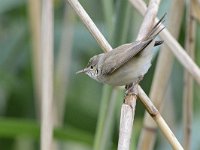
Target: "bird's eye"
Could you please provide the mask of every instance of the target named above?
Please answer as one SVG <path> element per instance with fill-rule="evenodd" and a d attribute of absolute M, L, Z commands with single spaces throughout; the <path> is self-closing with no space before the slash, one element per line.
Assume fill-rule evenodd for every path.
<path fill-rule="evenodd" d="M 93 66 L 90 66 L 91 69 L 93 69 Z"/>

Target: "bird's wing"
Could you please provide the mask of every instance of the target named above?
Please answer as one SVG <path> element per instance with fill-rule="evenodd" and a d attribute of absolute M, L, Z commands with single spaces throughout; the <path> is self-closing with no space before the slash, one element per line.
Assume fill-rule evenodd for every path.
<path fill-rule="evenodd" d="M 135 56 L 141 51 L 149 45 L 152 41 L 152 39 L 149 40 L 141 42 L 136 42 L 128 44 L 125 44 L 121 46 L 114 49 L 110 52 L 105 55 L 105 59 L 102 66 L 101 65 L 102 74 L 105 75 L 109 75 L 116 71 L 119 68 L 123 65 L 125 64 Z"/>

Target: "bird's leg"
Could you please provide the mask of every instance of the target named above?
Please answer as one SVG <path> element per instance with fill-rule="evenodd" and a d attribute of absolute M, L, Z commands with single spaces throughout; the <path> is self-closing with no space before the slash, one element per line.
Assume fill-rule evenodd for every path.
<path fill-rule="evenodd" d="M 133 85 L 133 83 L 132 83 L 125 85 L 125 88 L 128 92 L 128 88 L 129 90 Z"/>
<path fill-rule="evenodd" d="M 126 86 L 126 90 L 124 99 L 124 103 L 128 105 L 133 109 L 133 105 L 134 101 L 132 101 L 137 99 L 138 91 L 138 84 L 134 83 L 132 83 L 127 85 Z"/>
<path fill-rule="evenodd" d="M 135 82 L 130 84 L 127 84 L 125 87 L 126 90 L 125 94 L 124 103 L 125 103 L 131 106 L 131 104 L 129 103 L 132 103 L 127 100 L 131 99 L 127 97 L 132 97 L 133 96 L 137 97 L 138 93 L 138 86 L 139 82 L 143 79 L 143 76 L 141 76 L 137 78 L 139 79 Z"/>
<path fill-rule="evenodd" d="M 137 95 L 137 93 L 138 93 L 136 89 L 138 89 L 134 87 L 136 86 L 141 82 L 139 81 L 143 80 L 143 76 L 139 76 L 137 81 L 136 81 L 133 83 L 129 84 L 125 86 L 126 92 L 125 91 L 126 95 L 128 94 L 132 94 Z"/>

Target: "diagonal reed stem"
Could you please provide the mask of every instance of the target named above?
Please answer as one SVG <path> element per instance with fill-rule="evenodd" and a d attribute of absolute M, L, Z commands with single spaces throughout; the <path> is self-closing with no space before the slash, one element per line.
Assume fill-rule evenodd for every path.
<path fill-rule="evenodd" d="M 110 45 L 98 29 L 92 20 L 78 1 L 79 0 L 68 0 L 68 1 L 72 7 L 76 12 L 77 14 L 83 22 L 89 31 L 93 36 L 96 40 L 103 50 L 104 52 L 111 51 L 112 49 L 112 47 Z"/>
<path fill-rule="evenodd" d="M 138 94 L 139 92 L 139 97 L 141 101 L 144 105 L 146 109 L 151 116 L 157 124 L 163 134 L 171 145 L 174 150 L 183 150 L 183 149 L 181 145 L 178 141 L 175 136 L 166 123 L 157 109 L 153 104 L 149 98 L 146 94 L 139 85 L 138 92 L 139 90 Z"/>
<path fill-rule="evenodd" d="M 161 49 L 160 52 L 157 63 L 156 68 L 154 75 L 153 81 L 150 92 L 150 97 L 153 101 L 153 102 L 159 111 L 162 112 L 162 108 L 164 103 L 164 97 L 167 90 L 173 64 L 174 57 L 172 52 L 169 50 L 168 46 L 164 44 Z M 155 120 L 152 120 L 148 113 L 149 112 L 145 112 L 144 124 L 142 130 L 139 140 L 139 141 L 137 149 L 140 150 L 152 150 L 154 146 L 156 138 L 157 132 L 157 126 L 154 121 Z M 183 12 L 184 4 L 183 0 L 174 0 L 171 5 L 171 8 L 168 19 L 169 21 L 168 29 L 173 35 L 176 39 L 178 37 L 181 24 L 182 16 Z M 177 5 L 179 5 L 178 9 Z"/>

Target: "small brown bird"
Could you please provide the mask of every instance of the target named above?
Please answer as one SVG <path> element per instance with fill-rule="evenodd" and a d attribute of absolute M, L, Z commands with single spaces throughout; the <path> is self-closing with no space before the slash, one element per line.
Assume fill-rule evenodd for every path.
<path fill-rule="evenodd" d="M 84 73 L 88 75 L 90 77 L 100 82 L 115 86 L 118 86 L 127 85 L 131 83 L 138 82 L 147 72 L 151 65 L 151 62 L 153 54 L 152 48 L 163 43 L 163 41 L 155 41 L 156 36 L 164 29 L 164 27 L 160 29 L 161 24 L 164 20 L 165 14 L 160 20 L 150 31 L 146 36 L 146 37 L 139 41 L 136 41 L 132 43 L 122 45 L 106 53 L 102 53 L 94 56 L 90 59 L 88 65 L 84 69 L 77 72 L 77 74 L 80 73 Z"/>

